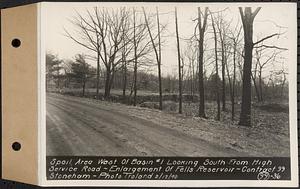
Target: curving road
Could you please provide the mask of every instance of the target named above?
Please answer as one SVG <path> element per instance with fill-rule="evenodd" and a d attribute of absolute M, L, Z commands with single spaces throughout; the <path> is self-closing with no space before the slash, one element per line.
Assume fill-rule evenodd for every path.
<path fill-rule="evenodd" d="M 213 156 L 217 157 L 220 156 L 241 156 L 246 155 L 229 148 L 224 148 L 187 134 L 174 129 L 156 124 L 145 118 L 140 118 L 128 113 L 125 105 L 115 104 L 111 105 L 110 103 L 88 99 L 61 95 L 57 94 L 47 94 L 47 155 L 58 156 L 115 156 Z"/>

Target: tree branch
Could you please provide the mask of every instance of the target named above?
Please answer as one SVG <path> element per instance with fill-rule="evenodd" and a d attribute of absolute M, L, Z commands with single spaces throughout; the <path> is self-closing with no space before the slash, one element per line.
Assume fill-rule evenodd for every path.
<path fill-rule="evenodd" d="M 258 13 L 260 11 L 261 7 L 259 7 L 252 13 L 252 17 L 254 20 L 254 18 Z"/>
<path fill-rule="evenodd" d="M 280 33 L 277 33 L 267 36 L 260 40 L 254 43 L 253 46 L 258 44 L 266 40 L 275 36 L 278 36 L 282 34 Z"/>
<path fill-rule="evenodd" d="M 239 10 L 241 18 L 241 19 L 244 26 L 244 15 L 242 7 L 239 7 Z"/>
<path fill-rule="evenodd" d="M 264 45 L 260 45 L 262 46 L 257 46 L 252 48 L 263 48 L 261 47 L 268 48 L 272 48 L 282 50 L 287 50 L 289 49 L 275 46 Z"/>

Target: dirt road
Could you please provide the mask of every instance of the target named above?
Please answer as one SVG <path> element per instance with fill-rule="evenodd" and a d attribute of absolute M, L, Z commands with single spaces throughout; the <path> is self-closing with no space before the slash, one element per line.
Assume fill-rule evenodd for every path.
<path fill-rule="evenodd" d="M 168 127 L 157 124 L 147 117 L 142 118 L 131 114 L 126 110 L 127 106 L 77 97 L 65 96 L 57 94 L 47 94 L 47 155 L 62 155 L 119 156 L 248 156 L 231 148 L 225 148 L 202 139 L 201 136 L 195 137 L 177 129 L 172 129 L 172 126 Z"/>

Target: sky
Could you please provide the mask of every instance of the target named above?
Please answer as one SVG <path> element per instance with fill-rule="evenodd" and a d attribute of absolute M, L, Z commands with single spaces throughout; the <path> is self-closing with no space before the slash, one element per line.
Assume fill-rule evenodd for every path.
<path fill-rule="evenodd" d="M 255 3 L 251 4 L 247 3 L 141 3 L 137 2 L 131 3 L 90 3 L 86 2 L 76 3 L 66 3 L 58 2 L 56 3 L 43 3 L 42 8 L 43 22 L 45 22 L 43 30 L 45 39 L 46 50 L 57 55 L 62 59 L 74 59 L 75 55 L 79 53 L 92 54 L 91 52 L 75 43 L 64 35 L 64 28 L 71 32 L 75 29 L 70 22 L 76 11 L 83 14 L 85 13 L 87 9 L 91 9 L 96 6 L 99 7 L 108 7 L 112 8 L 125 7 L 130 8 L 134 7 L 141 12 L 141 7 L 145 7 L 147 13 L 155 13 L 155 6 L 159 9 L 161 24 L 167 24 L 167 28 L 164 37 L 165 42 L 162 48 L 162 75 L 165 76 L 169 74 L 174 75 L 177 71 L 177 55 L 175 31 L 174 8 L 177 7 L 178 11 L 178 21 L 180 41 L 180 47 L 182 52 L 190 50 L 186 44 L 184 39 L 188 38 L 193 34 L 195 26 L 193 19 L 197 18 L 197 7 L 201 7 L 203 11 L 206 6 L 213 12 L 223 10 L 227 8 L 223 15 L 224 19 L 230 22 L 232 28 L 234 28 L 238 22 L 241 23 L 238 7 L 251 6 L 253 10 L 258 7 L 263 7 L 255 18 L 254 25 L 254 31 L 253 40 L 254 42 L 273 33 L 285 33 L 278 38 L 276 37 L 264 42 L 268 45 L 275 45 L 289 49 L 289 50 L 282 53 L 280 61 L 284 63 L 271 64 L 264 72 L 264 75 L 268 75 L 270 70 L 279 69 L 283 66 L 288 70 L 288 65 L 296 62 L 293 57 L 296 50 L 296 37 L 297 33 L 296 26 L 296 4 L 290 3 Z M 213 48 L 212 29 L 209 18 L 206 39 L 207 49 Z M 207 50 L 204 56 L 209 58 L 213 53 Z M 208 72 L 213 72 L 213 68 L 207 65 Z M 156 67 L 152 67 L 152 71 L 155 75 Z M 89 63 L 95 65 L 94 61 Z"/>

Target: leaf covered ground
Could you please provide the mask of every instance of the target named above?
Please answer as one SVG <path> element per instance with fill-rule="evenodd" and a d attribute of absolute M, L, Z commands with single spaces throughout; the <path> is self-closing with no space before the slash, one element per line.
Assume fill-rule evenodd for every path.
<path fill-rule="evenodd" d="M 237 105 L 236 109 L 235 120 L 231 121 L 231 113 L 228 109 L 225 112 L 221 111 L 221 120 L 219 121 L 215 120 L 216 112 L 217 111 L 214 103 L 206 103 L 206 111 L 207 119 L 197 117 L 198 107 L 196 103 L 183 103 L 183 114 L 181 115 L 177 113 L 177 105 L 174 105 L 174 102 L 168 102 L 163 105 L 165 105 L 165 111 L 161 111 L 152 109 L 146 109 L 142 107 L 128 107 L 133 114 L 139 117 L 145 117 L 165 126 L 180 130 L 195 136 L 203 138 L 206 140 L 228 148 L 231 148 L 251 154 L 253 156 L 289 156 L 290 152 L 289 147 L 289 114 L 285 111 L 275 111 L 263 108 L 266 105 L 253 105 L 252 110 L 252 127 L 238 126 L 239 109 Z"/>
<path fill-rule="evenodd" d="M 227 102 L 226 111 L 221 111 L 221 120 L 219 121 L 215 120 L 217 111 L 215 102 L 206 102 L 206 113 L 207 119 L 197 117 L 198 107 L 198 103 L 183 103 L 183 114 L 178 114 L 178 103 L 171 101 L 164 101 L 163 105 L 164 109 L 163 111 L 158 110 L 158 102 L 143 102 L 136 107 L 119 103 L 116 103 L 101 101 L 101 103 L 109 103 L 110 106 L 120 106 L 120 108 L 133 116 L 138 118 L 150 120 L 165 127 L 181 131 L 194 136 L 229 149 L 234 149 L 241 152 L 244 152 L 252 156 L 278 156 L 276 157 L 290 156 L 289 122 L 288 104 L 278 103 L 253 103 L 252 108 L 252 127 L 239 126 L 238 122 L 240 111 L 240 104 L 236 104 L 235 108 L 236 110 L 234 121 L 231 120 L 230 102 Z M 93 99 L 88 100 L 94 103 L 99 100 Z"/>

